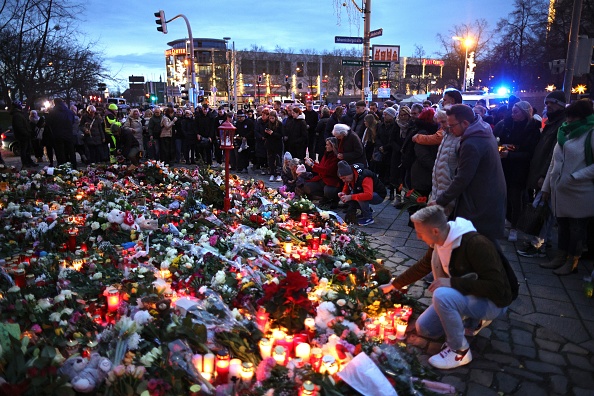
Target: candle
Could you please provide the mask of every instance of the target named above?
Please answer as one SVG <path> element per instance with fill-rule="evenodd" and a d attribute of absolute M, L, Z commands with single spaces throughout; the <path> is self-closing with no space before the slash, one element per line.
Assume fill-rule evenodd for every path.
<path fill-rule="evenodd" d="M 201 375 L 206 381 L 210 382 L 212 378 L 212 373 L 202 372 Z"/>
<path fill-rule="evenodd" d="M 282 365 L 284 365 L 286 360 L 287 356 L 285 349 L 283 346 L 276 346 L 273 353 L 273 357 L 277 364 Z"/>
<path fill-rule="evenodd" d="M 389 335 L 388 337 L 387 335 L 385 342 L 389 345 L 396 345 L 397 341 L 397 337 L 394 335 Z"/>
<path fill-rule="evenodd" d="M 253 378 L 254 372 L 253 363 L 248 362 L 244 362 L 242 365 L 241 374 L 241 379 L 246 382 L 251 382 L 252 378 Z"/>
<path fill-rule="evenodd" d="M 315 238 L 311 240 L 311 248 L 313 251 L 317 251 L 319 248 L 319 240 Z"/>
<path fill-rule="evenodd" d="M 311 351 L 310 356 L 310 360 L 312 367 L 314 371 L 319 372 L 322 362 L 322 349 L 320 348 L 312 348 Z"/>
<path fill-rule="evenodd" d="M 192 358 L 192 363 L 198 372 L 202 372 L 203 368 L 203 356 L 200 354 L 194 354 Z"/>
<path fill-rule="evenodd" d="M 119 290 L 115 288 L 111 288 L 107 290 L 106 298 L 107 300 L 108 311 L 113 312 L 118 310 L 120 303 L 120 299 Z"/>
<path fill-rule="evenodd" d="M 308 380 L 305 380 L 300 390 L 299 395 L 300 396 L 314 396 L 315 394 L 315 385 L 312 381 Z"/>
<path fill-rule="evenodd" d="M 292 253 L 293 245 L 291 242 L 286 242 L 284 245 L 285 254 L 286 253 L 290 255 Z"/>
<path fill-rule="evenodd" d="M 389 324 L 384 327 L 384 340 L 391 336 L 395 335 L 395 330 L 393 325 Z"/>
<path fill-rule="evenodd" d="M 70 251 L 73 252 L 76 250 L 77 242 L 76 243 L 76 238 L 78 234 L 78 230 L 77 228 L 73 228 L 68 231 L 69 237 L 67 246 Z"/>
<path fill-rule="evenodd" d="M 214 371 L 214 367 L 215 355 L 211 353 L 208 353 L 203 356 L 203 372 L 206 373 L 212 374 Z"/>
<path fill-rule="evenodd" d="M 399 319 L 397 320 L 396 321 L 396 337 L 401 340 L 405 339 L 405 335 L 408 324 L 406 321 Z"/>
<path fill-rule="evenodd" d="M 314 338 L 316 329 L 315 320 L 314 318 L 309 317 L 304 320 L 304 325 L 310 340 Z"/>
<path fill-rule="evenodd" d="M 231 359 L 229 366 L 229 377 L 231 380 L 234 376 L 236 378 L 240 378 L 240 374 L 242 369 L 242 363 L 240 359 L 234 358 L 235 359 Z"/>
<path fill-rule="evenodd" d="M 366 330 L 367 336 L 371 338 L 373 337 L 377 337 L 378 335 L 378 325 L 374 323 L 368 323 L 366 326 Z"/>
<path fill-rule="evenodd" d="M 258 329 L 264 333 L 266 333 L 268 329 L 269 312 L 268 314 L 263 308 L 260 308 L 256 315 L 256 325 Z"/>
<path fill-rule="evenodd" d="M 221 384 L 224 384 L 228 382 L 230 367 L 230 358 L 229 353 L 225 350 L 221 350 L 217 352 L 216 360 L 216 364 L 217 382 Z"/>
<path fill-rule="evenodd" d="M 385 316 L 382 315 L 379 319 L 378 327 L 379 331 L 379 337 L 383 339 L 384 337 L 386 323 L 386 319 Z"/>
<path fill-rule="evenodd" d="M 310 345 L 307 343 L 301 343 L 296 346 L 295 351 L 295 356 L 302 359 L 305 363 L 309 362 L 310 359 L 311 349 Z"/>
<path fill-rule="evenodd" d="M 272 342 L 267 338 L 262 338 L 259 343 L 260 352 L 262 359 L 265 359 L 271 357 L 272 349 Z"/>
<path fill-rule="evenodd" d="M 338 371 L 338 365 L 337 365 L 335 357 L 331 355 L 324 355 L 322 359 L 322 371 L 326 372 L 330 375 L 335 375 Z"/>
<path fill-rule="evenodd" d="M 21 288 L 25 287 L 26 283 L 26 281 L 25 270 L 21 268 L 16 268 L 18 269 L 14 270 L 13 274 L 15 285 Z"/>
<path fill-rule="evenodd" d="M 79 348 L 79 342 L 76 340 L 70 340 L 66 342 L 66 351 L 69 356 L 71 356 L 78 352 Z"/>
<path fill-rule="evenodd" d="M 300 218 L 301 222 L 300 222 L 302 227 L 307 227 L 308 217 L 307 213 L 302 213 Z"/>
<path fill-rule="evenodd" d="M 272 336 L 275 342 L 276 343 L 277 343 L 285 338 L 286 334 L 283 330 L 279 329 L 274 329 L 272 332 Z"/>

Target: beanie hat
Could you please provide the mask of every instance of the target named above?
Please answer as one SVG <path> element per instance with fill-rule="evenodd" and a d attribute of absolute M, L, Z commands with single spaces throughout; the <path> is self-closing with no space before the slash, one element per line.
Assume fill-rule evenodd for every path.
<path fill-rule="evenodd" d="M 337 124 L 335 124 L 333 128 L 332 134 L 337 137 L 340 136 L 346 136 L 348 133 L 350 129 L 348 125 L 339 123 Z"/>
<path fill-rule="evenodd" d="M 561 106 L 565 107 L 566 105 L 566 101 L 564 92 L 560 90 L 556 90 L 548 94 L 545 99 L 544 102 L 552 102 Z"/>
<path fill-rule="evenodd" d="M 236 116 L 239 117 L 245 117 L 245 112 L 244 114 L 243 109 L 242 111 L 241 109 L 237 111 Z"/>
<path fill-rule="evenodd" d="M 516 103 L 515 102 L 514 106 L 519 108 L 522 112 L 526 114 L 527 118 L 532 118 L 533 112 L 533 111 L 532 107 L 529 102 L 525 101 L 520 101 Z"/>
<path fill-rule="evenodd" d="M 382 111 L 385 116 L 386 114 L 391 116 L 392 118 L 396 118 L 397 113 L 395 109 L 392 107 L 388 107 Z"/>
<path fill-rule="evenodd" d="M 351 175 L 353 172 L 351 166 L 346 161 L 342 160 L 337 163 L 338 167 L 337 174 L 339 177 Z"/>
<path fill-rule="evenodd" d="M 399 114 L 405 114 L 410 116 L 411 112 L 410 108 L 407 106 L 401 106 L 399 110 Z"/>
<path fill-rule="evenodd" d="M 385 106 L 390 107 L 392 107 L 394 104 L 394 102 L 390 100 L 388 100 L 384 102 Z"/>
<path fill-rule="evenodd" d="M 296 168 L 296 173 L 298 174 L 306 172 L 306 169 L 305 165 L 301 164 Z"/>
<path fill-rule="evenodd" d="M 293 158 L 290 152 L 288 151 L 284 153 L 283 159 L 286 161 L 292 160 Z"/>

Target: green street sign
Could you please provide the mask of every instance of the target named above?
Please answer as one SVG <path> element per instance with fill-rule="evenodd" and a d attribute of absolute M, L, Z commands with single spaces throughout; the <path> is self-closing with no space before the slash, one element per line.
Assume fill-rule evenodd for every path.
<path fill-rule="evenodd" d="M 363 66 L 363 62 L 359 60 L 342 60 L 342 65 L 345 66 Z"/>
<path fill-rule="evenodd" d="M 372 61 L 370 63 L 371 68 L 372 67 L 389 68 L 390 66 L 390 62 Z"/>

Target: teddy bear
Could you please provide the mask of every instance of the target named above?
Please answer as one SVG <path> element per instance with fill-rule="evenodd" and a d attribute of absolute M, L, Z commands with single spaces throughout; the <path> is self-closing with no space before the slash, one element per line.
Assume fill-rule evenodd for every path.
<path fill-rule="evenodd" d="M 107 215 L 107 220 L 111 223 L 119 224 L 120 225 L 124 223 L 125 215 L 126 214 L 122 211 L 117 209 L 112 209 Z"/>
<path fill-rule="evenodd" d="M 83 393 L 91 393 L 106 379 L 108 372 L 112 369 L 112 364 L 110 360 L 102 356 L 97 353 L 93 353 L 90 358 L 84 369 L 71 379 L 71 383 L 75 391 Z"/>
<path fill-rule="evenodd" d="M 136 226 L 138 227 L 137 231 L 153 231 L 157 229 L 158 227 L 158 221 L 155 219 L 147 219 L 144 215 L 140 215 L 142 216 L 137 217 L 135 221 Z"/>
<path fill-rule="evenodd" d="M 66 360 L 63 364 L 59 371 L 59 374 L 66 377 L 71 380 L 75 377 L 81 372 L 85 369 L 88 363 L 88 360 L 79 355 L 74 355 Z"/>

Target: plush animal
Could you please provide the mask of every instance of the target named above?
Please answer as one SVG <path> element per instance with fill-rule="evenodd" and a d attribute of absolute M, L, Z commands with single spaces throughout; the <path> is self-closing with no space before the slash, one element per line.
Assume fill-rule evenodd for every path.
<path fill-rule="evenodd" d="M 148 219 L 143 215 L 141 216 L 140 216 L 135 220 L 135 224 L 138 226 L 138 230 L 143 231 L 153 231 L 157 229 L 158 229 L 158 220 L 154 219 Z"/>
<path fill-rule="evenodd" d="M 122 229 L 127 231 L 132 229 L 135 225 L 135 221 L 134 216 L 130 211 L 126 211 L 124 214 L 124 219 L 122 224 L 121 222 L 121 227 Z"/>
<path fill-rule="evenodd" d="M 111 360 L 101 356 L 97 353 L 93 353 L 91 356 L 89 361 L 85 368 L 76 375 L 71 381 L 74 390 L 83 393 L 91 393 L 104 381 L 112 367 Z"/>
<path fill-rule="evenodd" d="M 125 212 L 122 211 L 117 209 L 114 209 L 109 212 L 107 216 L 107 220 L 111 223 L 119 224 L 120 225 L 124 223 L 125 216 Z"/>
<path fill-rule="evenodd" d="M 77 376 L 81 372 L 85 369 L 88 363 L 88 360 L 79 355 L 75 355 L 67 359 L 63 364 L 59 371 L 59 374 L 66 377 L 71 380 Z"/>

